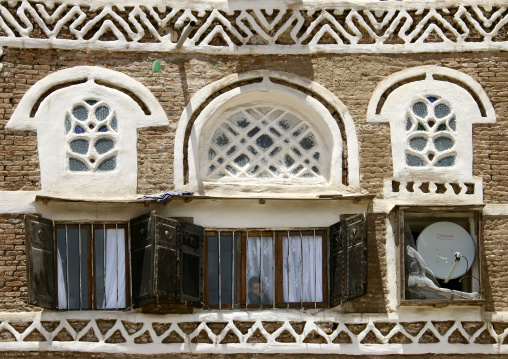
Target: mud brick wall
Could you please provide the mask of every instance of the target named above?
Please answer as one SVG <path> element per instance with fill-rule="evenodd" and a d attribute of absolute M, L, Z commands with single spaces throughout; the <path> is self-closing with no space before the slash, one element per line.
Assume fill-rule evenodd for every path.
<path fill-rule="evenodd" d="M 498 217 L 484 216 L 484 231 L 483 235 L 484 257 L 486 263 L 484 277 L 487 281 L 484 281 L 485 285 L 487 304 L 488 310 L 503 311 L 508 310 L 508 278 L 506 274 L 508 273 L 508 247 L 506 244 L 508 241 L 508 216 Z"/>
<path fill-rule="evenodd" d="M 41 309 L 27 305 L 27 280 L 24 232 L 24 215 L 8 215 L 4 214 L 0 216 L 0 311 L 29 311 L 33 310 L 37 311 Z"/>
<path fill-rule="evenodd" d="M 407 68 L 422 65 L 437 65 L 459 70 L 471 76 L 481 84 L 486 91 L 496 110 L 497 124 L 475 125 L 473 132 L 474 154 L 474 175 L 483 177 L 486 203 L 503 203 L 508 197 L 508 177 L 504 173 L 508 164 L 506 154 L 508 150 L 508 90 L 508 53 L 424 54 L 362 55 L 264 56 L 237 56 L 177 55 L 165 53 L 118 53 L 4 48 L 3 65 L 0 78 L 0 190 L 36 190 L 40 189 L 35 133 L 23 131 L 6 131 L 4 127 L 20 99 L 33 84 L 54 71 L 80 65 L 97 65 L 123 72 L 145 85 L 157 98 L 168 115 L 170 126 L 140 131 L 138 139 L 138 193 L 158 192 L 172 188 L 173 180 L 173 147 L 175 130 L 185 105 L 194 94 L 204 86 L 231 74 L 258 69 L 263 69 L 289 72 L 315 81 L 334 93 L 346 106 L 355 121 L 359 143 L 360 155 L 361 185 L 367 191 L 381 196 L 383 180 L 392 177 L 392 165 L 389 125 L 366 123 L 366 114 L 368 103 L 377 84 L 387 76 Z M 157 59 L 162 61 L 162 71 L 155 73 L 151 71 L 152 61 Z"/>

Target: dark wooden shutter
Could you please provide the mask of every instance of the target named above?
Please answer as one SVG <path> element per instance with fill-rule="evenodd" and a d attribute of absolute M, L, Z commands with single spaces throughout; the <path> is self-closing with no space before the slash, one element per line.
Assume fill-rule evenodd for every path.
<path fill-rule="evenodd" d="M 156 294 L 160 300 L 177 301 L 177 296 L 178 259 L 179 255 L 177 239 L 177 233 L 179 221 L 173 219 L 156 216 L 156 222 L 155 261 L 155 278 Z"/>
<path fill-rule="evenodd" d="M 161 300 L 175 302 L 179 302 L 198 307 L 202 306 L 203 288 L 203 246 L 204 228 L 199 226 L 187 223 L 174 219 L 157 216 L 153 212 L 131 220 L 131 261 L 133 306 L 140 307 Z"/>
<path fill-rule="evenodd" d="M 50 220 L 34 215 L 25 215 L 25 238 L 27 258 L 28 288 L 28 303 L 37 306 L 49 309 L 56 309 L 57 305 L 57 292 L 55 282 L 56 278 L 55 273 L 56 254 L 55 243 L 53 236 L 53 224 Z"/>
<path fill-rule="evenodd" d="M 154 266 L 155 240 L 154 230 L 155 216 L 155 211 L 130 220 L 130 234 L 131 244 L 130 248 L 131 268 L 131 276 L 132 302 L 134 307 L 140 307 L 153 302 L 156 300 L 155 285 L 155 270 Z"/>
<path fill-rule="evenodd" d="M 178 279 L 179 287 L 179 301 L 188 305 L 199 308 L 203 307 L 203 270 L 204 228 L 200 226 L 191 223 L 181 222 L 179 226 L 179 242 L 181 250 L 180 265 L 180 274 Z"/>
<path fill-rule="evenodd" d="M 330 260 L 330 306 L 332 307 L 366 294 L 367 286 L 367 239 L 366 218 L 365 213 L 357 216 L 341 221 L 331 226 L 329 230 L 330 252 L 329 256 Z"/>

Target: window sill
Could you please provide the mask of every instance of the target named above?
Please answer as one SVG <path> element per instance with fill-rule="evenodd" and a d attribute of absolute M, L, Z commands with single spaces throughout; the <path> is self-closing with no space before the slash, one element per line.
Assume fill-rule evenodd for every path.
<path fill-rule="evenodd" d="M 452 306 L 481 306 L 485 304 L 485 299 L 476 299 L 472 300 L 468 299 L 462 300 L 401 300 L 400 307 L 421 306 L 431 306 L 437 308 L 447 307 Z"/>

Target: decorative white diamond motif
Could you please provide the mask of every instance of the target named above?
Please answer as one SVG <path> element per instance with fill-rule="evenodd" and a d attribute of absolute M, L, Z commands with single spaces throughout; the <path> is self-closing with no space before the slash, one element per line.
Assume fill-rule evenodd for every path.
<path fill-rule="evenodd" d="M 259 178 L 263 179 L 288 178 L 314 179 L 322 176 L 322 146 L 318 137 L 307 122 L 285 108 L 258 104 L 233 110 L 226 115 L 226 119 L 222 121 L 211 130 L 213 134 L 208 148 L 205 177 L 212 181 L 222 178 Z"/>

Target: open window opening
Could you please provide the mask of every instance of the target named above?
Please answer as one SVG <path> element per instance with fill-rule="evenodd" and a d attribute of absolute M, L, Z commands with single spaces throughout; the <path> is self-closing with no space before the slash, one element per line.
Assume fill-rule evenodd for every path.
<path fill-rule="evenodd" d="M 93 309 L 121 309 L 127 306 L 128 290 L 126 249 L 127 229 L 126 223 L 102 224 L 95 223 L 91 224 L 56 224 L 58 308 L 74 310 Z"/>
<path fill-rule="evenodd" d="M 359 215 L 334 224 L 330 228 L 279 230 L 254 229 L 250 230 L 210 230 L 205 233 L 205 304 L 210 308 L 241 308 L 254 309 L 285 308 L 317 308 L 332 307 L 366 294 L 367 263 L 365 215 Z"/>
<path fill-rule="evenodd" d="M 203 227 L 175 218 L 166 218 L 158 216 L 154 211 L 133 219 L 128 223 L 60 223 L 35 215 L 26 215 L 25 221 L 28 279 L 28 303 L 48 309 L 77 310 L 124 309 L 130 306 L 143 307 L 154 304 L 158 309 L 162 303 L 174 303 L 177 311 L 181 309 L 180 305 L 187 307 L 201 307 L 203 300 L 202 294 L 203 280 Z M 126 241 L 130 237 L 130 246 Z"/>
<path fill-rule="evenodd" d="M 401 210 L 401 235 L 403 239 L 403 266 L 404 275 L 403 300 L 422 300 L 427 301 L 458 300 L 481 300 L 481 281 L 479 265 L 479 221 L 480 213 L 476 211 L 466 212 L 454 211 L 410 210 Z"/>
<path fill-rule="evenodd" d="M 257 230 L 235 231 L 206 231 L 207 280 L 206 300 L 209 306 L 221 308 L 232 307 L 264 308 L 277 307 L 326 307 L 327 276 L 326 249 L 326 230 L 318 229 L 308 230 L 270 231 Z"/>

